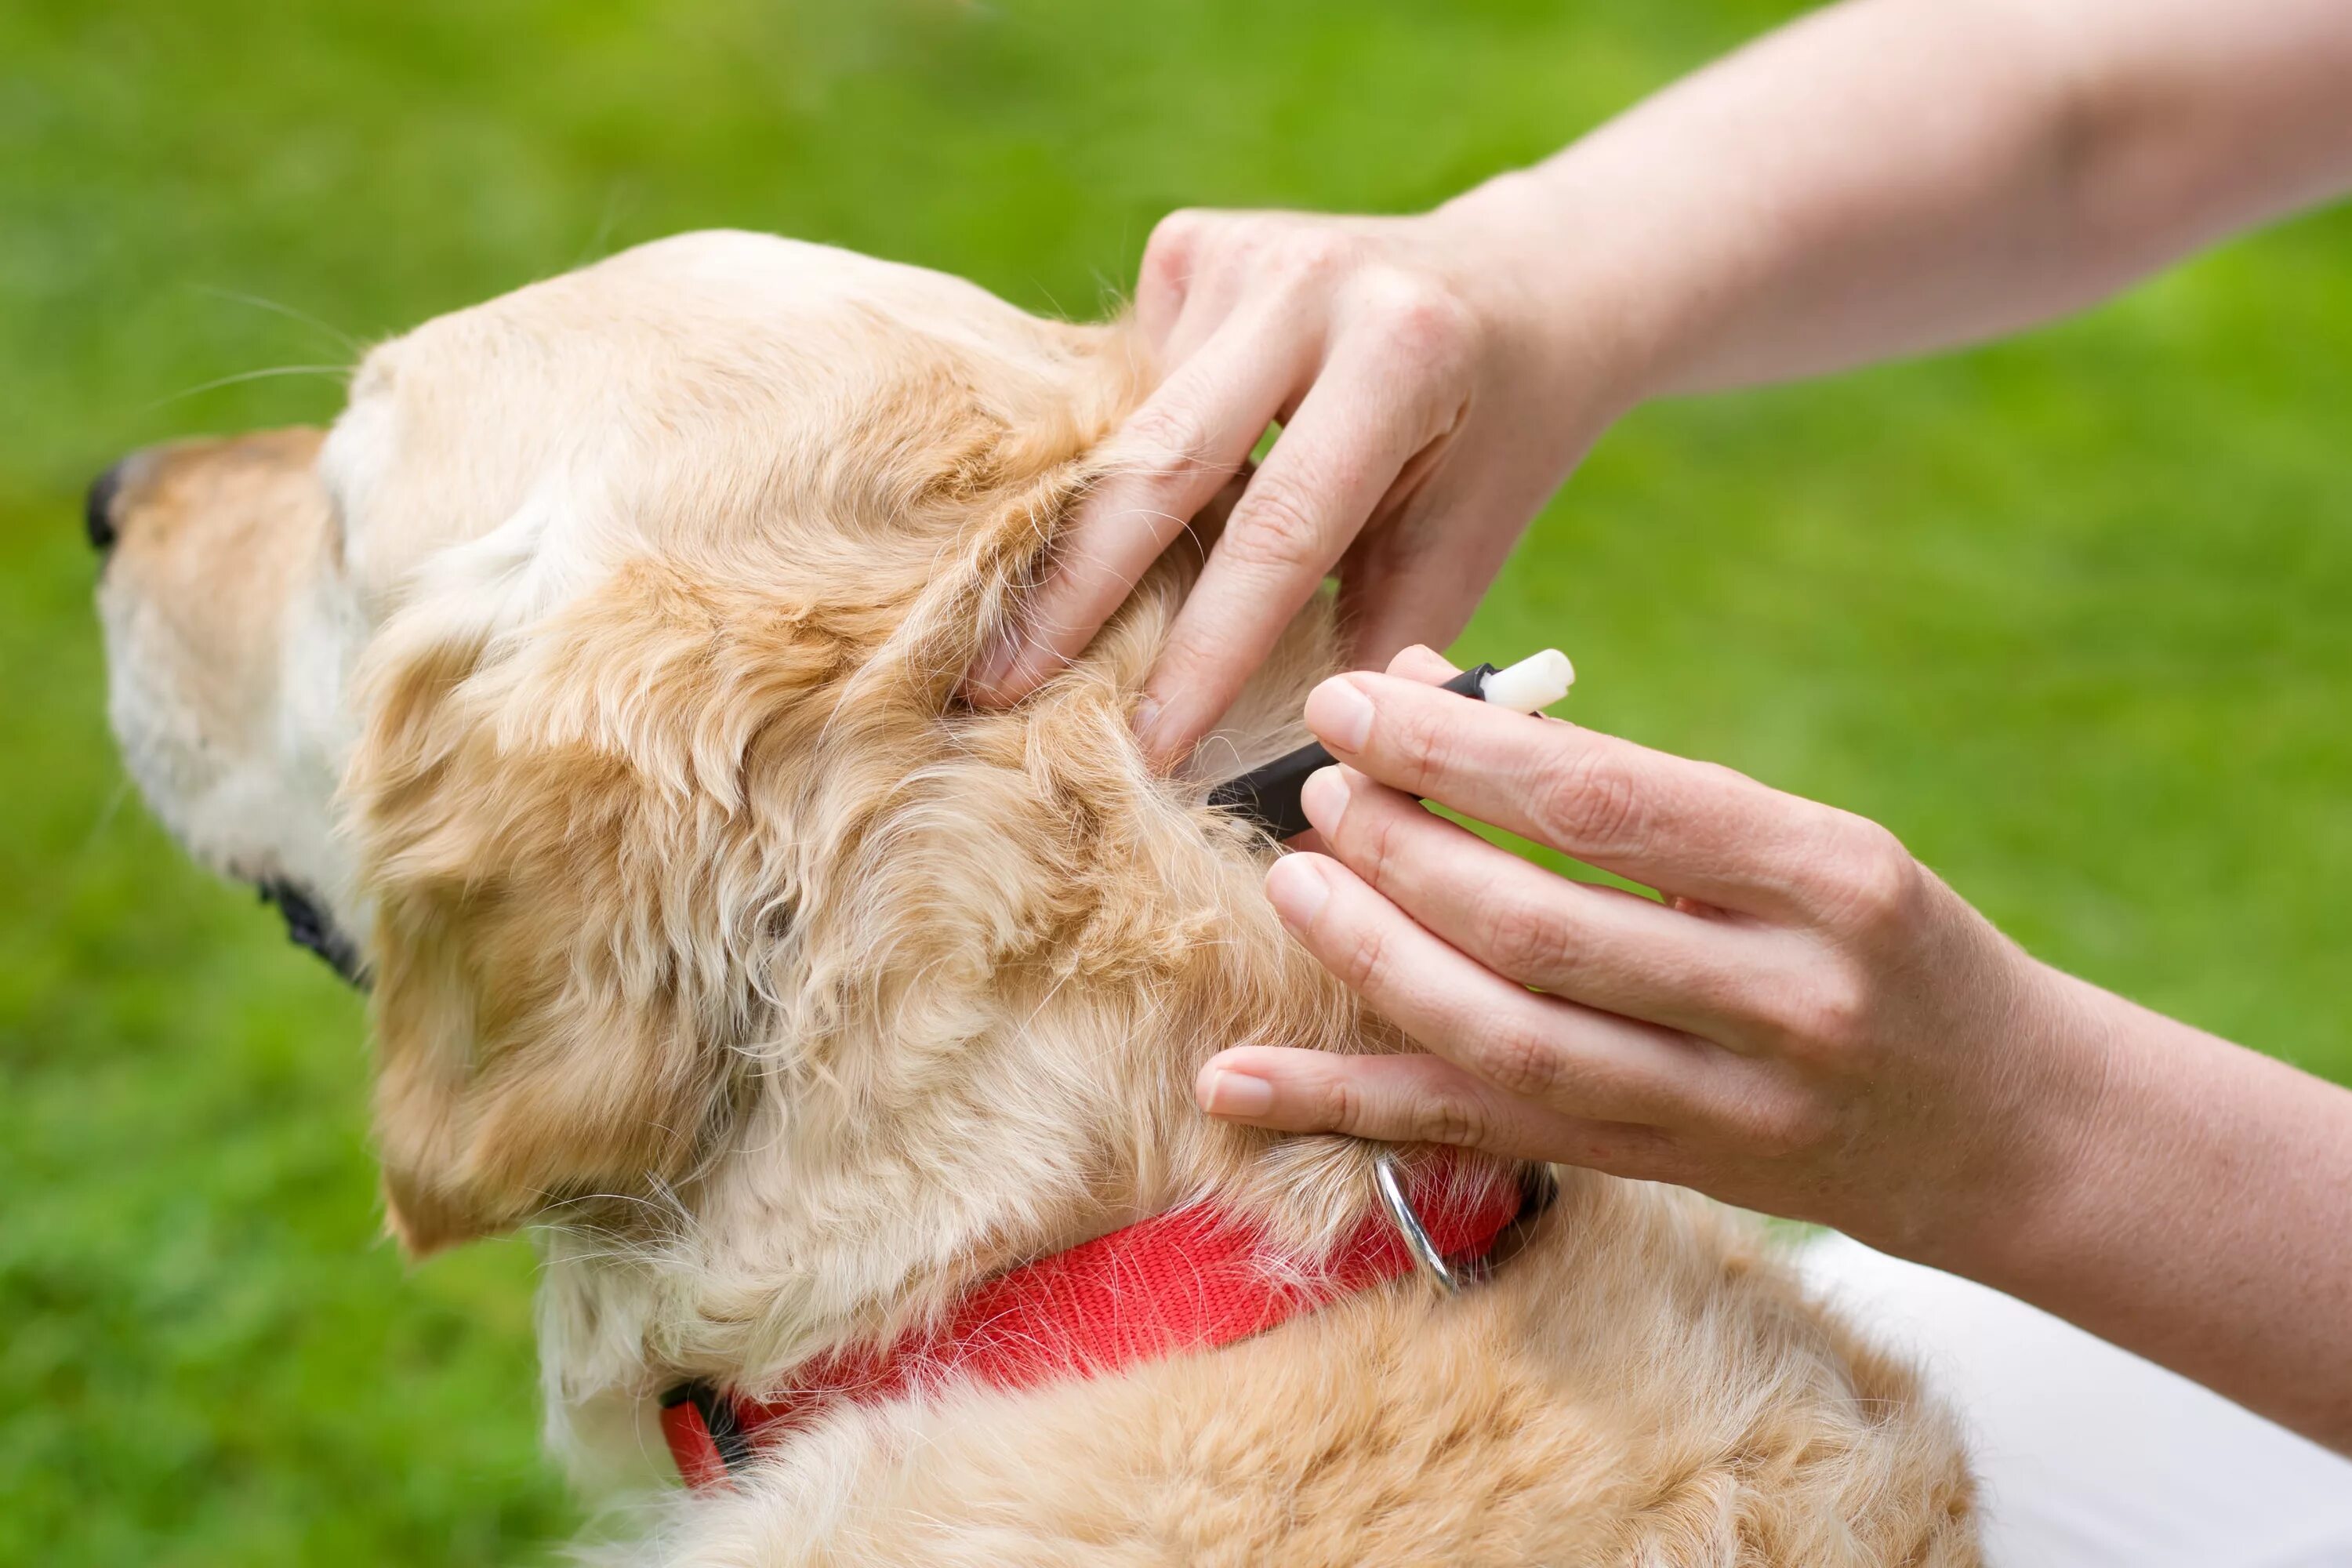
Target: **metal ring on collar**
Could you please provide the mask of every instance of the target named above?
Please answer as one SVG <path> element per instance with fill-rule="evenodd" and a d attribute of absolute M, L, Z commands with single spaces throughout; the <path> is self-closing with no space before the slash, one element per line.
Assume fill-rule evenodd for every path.
<path fill-rule="evenodd" d="M 1433 1240 L 1407 1193 L 1402 1163 L 1397 1153 L 1391 1150 L 1377 1156 L 1373 1168 L 1375 1185 L 1386 1210 L 1412 1256 L 1422 1277 L 1444 1296 L 1458 1296 L 1464 1282 L 1461 1273 L 1450 1266 Z"/>

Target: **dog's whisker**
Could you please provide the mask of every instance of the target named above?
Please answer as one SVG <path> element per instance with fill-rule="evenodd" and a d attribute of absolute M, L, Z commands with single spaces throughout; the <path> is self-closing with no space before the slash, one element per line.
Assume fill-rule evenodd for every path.
<path fill-rule="evenodd" d="M 270 378 L 308 374 L 348 376 L 350 366 L 331 364 L 292 364 L 261 368 L 223 376 L 181 390 L 147 405 L 145 411 L 152 411 L 195 395 L 232 385 Z"/>
<path fill-rule="evenodd" d="M 210 285 L 192 285 L 200 293 L 275 313 L 317 330 L 332 339 L 356 359 L 365 353 L 365 345 L 360 340 L 311 313 L 265 297 Z"/>
<path fill-rule="evenodd" d="M 633 183 L 616 180 L 609 186 L 598 222 L 588 241 L 572 263 L 574 269 L 604 258 L 625 199 L 634 200 L 635 187 Z"/>
<path fill-rule="evenodd" d="M 121 777 L 100 808 L 75 858 L 75 864 L 79 867 L 87 861 L 97 850 L 103 837 L 118 819 L 122 806 L 136 787 L 127 773 Z"/>

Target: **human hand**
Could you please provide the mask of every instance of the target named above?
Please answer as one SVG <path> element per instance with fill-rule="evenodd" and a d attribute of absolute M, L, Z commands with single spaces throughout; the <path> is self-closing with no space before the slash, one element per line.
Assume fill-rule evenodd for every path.
<path fill-rule="evenodd" d="M 1283 434 L 1233 505 L 1147 687 L 1137 726 L 1148 751 L 1162 763 L 1180 758 L 1218 720 L 1295 613 L 1335 569 L 1356 658 L 1378 660 L 1414 639 L 1444 643 L 1459 630 L 1523 529 L 1630 393 L 1596 307 L 1591 321 L 1570 323 L 1535 307 L 1536 291 L 1514 258 L 1536 226 L 1511 221 L 1508 186 L 1420 217 L 1379 219 L 1254 212 L 1177 212 L 1160 223 L 1146 249 L 1134 310 L 1165 374 L 1160 386 L 1113 439 L 1110 476 L 1086 500 L 1013 637 L 977 662 L 966 691 L 983 705 L 1015 701 L 1084 647 L 1147 567 L 1239 472 L 1270 422 Z"/>
<path fill-rule="evenodd" d="M 1304 803 L 1328 854 L 1286 855 L 1268 873 L 1267 896 L 1307 948 L 1431 1054 L 1358 1058 L 1261 1046 L 1226 1049 L 1204 1066 L 1196 1090 L 1209 1112 L 1276 1128 L 1455 1143 L 1687 1185 L 1743 1206 L 1832 1224 L 1885 1248 L 1965 1268 L 1986 1226 L 2021 1235 L 2036 1201 L 2067 1189 L 2106 1074 L 2093 990 L 2029 958 L 1874 824 L 1742 777 L 1558 721 L 1519 716 L 1431 689 L 1453 668 L 1425 648 L 1408 649 L 1384 675 L 1342 675 L 1316 689 L 1307 724 L 1341 763 L 1310 780 Z M 1666 902 L 1553 875 L 1423 809 L 1418 795 L 1663 891 Z"/>

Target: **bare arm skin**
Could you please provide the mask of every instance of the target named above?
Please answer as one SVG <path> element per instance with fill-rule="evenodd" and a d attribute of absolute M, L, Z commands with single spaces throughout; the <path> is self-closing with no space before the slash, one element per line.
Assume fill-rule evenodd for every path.
<path fill-rule="evenodd" d="M 2352 5 L 2324 0 L 1853 0 L 1815 15 L 1681 82 L 1533 170 L 1505 175 L 1422 217 L 1373 219 L 1268 213 L 1178 212 L 1159 226 L 1145 255 L 1135 309 L 1166 378 L 1122 436 L 1123 471 L 1091 498 L 1017 637 L 974 670 L 969 690 L 981 702 L 1014 700 L 1087 642 L 1136 576 L 1239 468 L 1270 420 L 1285 432 L 1232 512 L 1152 681 L 1139 731 L 1162 759 L 1180 757 L 1213 723 L 1288 616 L 1336 569 L 1360 660 L 1375 665 L 1414 640 L 1441 645 L 1455 636 L 1527 522 L 1611 420 L 1652 395 L 1801 376 L 1991 335 L 2081 305 L 2218 236 L 2323 198 L 2352 179 Z"/>
<path fill-rule="evenodd" d="M 1819 13 L 1662 93 L 1539 169 L 1472 192 L 1464 205 L 1527 201 L 1528 213 L 1629 212 L 1639 227 L 1623 250 L 1647 266 L 1665 259 L 1676 304 L 1653 323 L 1646 392 L 1690 391 L 1798 377 L 1989 337 L 2075 309 L 2220 237 L 2337 194 L 2352 184 L 2351 13 L 2325 0 L 2273 0 L 2231 7 L 2182 0 L 1978 1 L 1871 0 Z"/>
<path fill-rule="evenodd" d="M 1453 1142 L 1685 1184 L 1740 1205 L 1834 1226 L 1877 1247 L 1993 1285 L 2191 1377 L 2318 1441 L 2352 1450 L 2352 1094 L 2036 963 L 1872 823 L 1744 778 L 1555 721 L 1527 719 L 1430 689 L 1451 667 L 1416 647 L 1383 675 L 1341 676 L 1316 691 L 1309 724 L 1342 763 L 1310 780 L 1306 805 L 1328 853 L 1286 855 L 1268 875 L 1268 896 L 1303 942 L 1431 1054 L 1365 1058 L 1254 1046 L 1223 1052 L 1204 1067 L 1197 1089 L 1211 1112 L 1277 1128 Z M 1422 809 L 1418 794 L 1663 890 L 1665 904 L 1554 876 Z"/>

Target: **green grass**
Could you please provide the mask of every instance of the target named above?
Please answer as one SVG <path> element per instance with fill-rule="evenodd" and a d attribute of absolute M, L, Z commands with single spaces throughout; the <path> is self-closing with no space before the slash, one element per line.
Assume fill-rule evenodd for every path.
<path fill-rule="evenodd" d="M 125 793 L 105 734 L 77 492 L 117 452 L 167 435 L 331 416 L 339 384 L 307 374 L 184 390 L 269 366 L 342 363 L 365 340 L 642 237 L 710 224 L 773 228 L 967 273 L 1027 307 L 1090 314 L 1127 279 L 1154 218 L 1188 202 L 1408 209 L 1544 150 L 1792 8 L 1740 1 L 1248 5 L 1218 0 L 787 6 L 745 0 L 516 4 L 11 0 L 0 20 L 0 1562 L 51 1565 L 533 1561 L 573 1512 L 535 1447 L 527 1251 L 509 1242 L 407 1269 L 376 1237 L 360 1009 L 245 896 L 192 871 Z M 2352 559 L 2342 409 L 2352 342 L 2352 218 L 2336 214 L 2233 247 L 2072 325 L 2000 349 L 1809 388 L 1645 410 L 1609 438 L 1525 546 L 1464 646 L 1498 658 L 1556 641 L 1579 659 L 1578 717 L 1877 816 L 2035 952 L 2141 999 L 2340 1079 L 2352 1077 L 2342 979 L 2352 929 Z"/>

